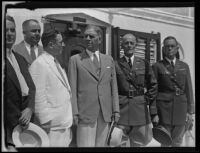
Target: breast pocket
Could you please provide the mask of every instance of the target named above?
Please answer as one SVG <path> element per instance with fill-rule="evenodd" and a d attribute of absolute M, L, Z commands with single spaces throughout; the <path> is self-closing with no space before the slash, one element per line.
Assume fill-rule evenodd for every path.
<path fill-rule="evenodd" d="M 144 85 L 145 77 L 145 69 L 144 68 L 140 68 L 136 70 L 136 78 L 137 84 Z"/>
<path fill-rule="evenodd" d="M 176 73 L 176 79 L 179 83 L 180 81 L 180 84 L 184 84 L 185 83 L 186 75 L 187 74 L 186 69 L 179 69 Z"/>

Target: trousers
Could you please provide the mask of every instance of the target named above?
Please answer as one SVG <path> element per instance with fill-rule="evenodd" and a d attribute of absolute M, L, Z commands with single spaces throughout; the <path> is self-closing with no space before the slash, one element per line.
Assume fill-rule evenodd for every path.
<path fill-rule="evenodd" d="M 103 116 L 101 110 L 97 119 L 95 122 L 96 123 L 84 124 L 78 124 L 77 129 L 77 146 L 80 147 L 105 147 L 106 145 L 106 140 L 109 128 L 109 124 L 108 123 L 104 121 Z"/>

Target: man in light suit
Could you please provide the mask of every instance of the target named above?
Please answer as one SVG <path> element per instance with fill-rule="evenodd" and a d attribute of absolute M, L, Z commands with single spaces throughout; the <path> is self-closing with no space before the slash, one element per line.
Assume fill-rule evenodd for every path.
<path fill-rule="evenodd" d="M 69 80 L 71 86 L 72 92 L 72 104 L 74 124 L 78 125 L 77 126 L 77 147 L 102 147 L 106 146 L 106 139 L 108 132 L 109 128 L 109 124 L 112 118 L 117 122 L 119 118 L 119 105 L 117 84 L 116 77 L 114 62 L 111 56 L 105 55 L 100 53 L 99 48 L 101 42 L 101 38 L 102 32 L 100 28 L 92 25 L 87 25 L 86 29 L 84 34 L 87 45 L 87 49 L 81 53 L 76 55 L 72 56 L 69 62 L 69 66 L 68 70 Z"/>
<path fill-rule="evenodd" d="M 39 124 L 47 133 L 49 137 L 50 141 L 50 147 L 67 147 L 71 141 L 71 132 L 70 128 L 72 124 L 72 118 L 71 95 L 71 91 L 65 71 L 61 67 L 55 57 L 62 52 L 62 35 L 58 33 L 55 30 L 51 29 L 42 34 L 42 41 L 44 48 L 45 52 L 41 55 L 34 61 L 30 67 L 30 72 L 36 87 L 35 110 L 35 117 L 39 120 Z"/>
<path fill-rule="evenodd" d="M 41 46 L 38 44 L 40 40 L 40 36 L 41 28 L 38 21 L 33 19 L 29 19 L 29 20 L 24 21 L 22 25 L 23 30 L 24 40 L 22 41 L 18 44 L 13 47 L 13 50 L 24 57 L 28 63 L 30 66 L 34 60 L 41 54 L 42 54 L 43 50 L 42 46 Z"/>
<path fill-rule="evenodd" d="M 23 128 L 27 128 L 31 120 L 32 115 L 34 111 L 35 86 L 28 70 L 28 64 L 24 58 L 20 55 L 12 51 L 12 47 L 15 42 L 16 38 L 16 35 L 15 22 L 12 16 L 6 16 L 6 37 L 5 41 L 6 49 L 5 71 L 4 90 L 4 114 L 5 136 L 5 144 L 7 148 L 11 151 L 13 148 L 14 144 L 12 138 L 12 134 L 14 127 L 18 125 L 19 124 Z"/>

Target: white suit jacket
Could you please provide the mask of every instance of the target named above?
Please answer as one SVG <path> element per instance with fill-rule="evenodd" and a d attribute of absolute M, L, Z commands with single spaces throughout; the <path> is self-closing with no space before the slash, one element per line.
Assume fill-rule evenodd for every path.
<path fill-rule="evenodd" d="M 48 122 L 48 121 L 52 121 L 51 124 L 51 128 L 57 129 L 69 127 L 72 125 L 72 116 L 71 95 L 71 91 L 66 74 L 62 68 L 62 70 L 66 81 L 64 83 L 64 81 L 59 72 L 54 61 L 54 57 L 45 51 L 44 53 L 37 58 L 31 65 L 29 70 L 36 87 L 35 108 L 35 114 L 37 118 L 38 118 L 41 125 Z"/>

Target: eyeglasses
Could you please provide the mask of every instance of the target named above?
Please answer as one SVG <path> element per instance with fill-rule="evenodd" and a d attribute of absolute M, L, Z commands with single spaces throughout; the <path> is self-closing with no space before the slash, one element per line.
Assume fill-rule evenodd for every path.
<path fill-rule="evenodd" d="M 40 33 L 42 31 L 39 29 L 35 29 L 31 30 L 31 32 L 36 33 L 36 32 Z"/>
<path fill-rule="evenodd" d="M 6 28 L 6 32 L 11 31 L 9 32 L 13 32 L 11 33 L 15 32 L 15 28 Z"/>

